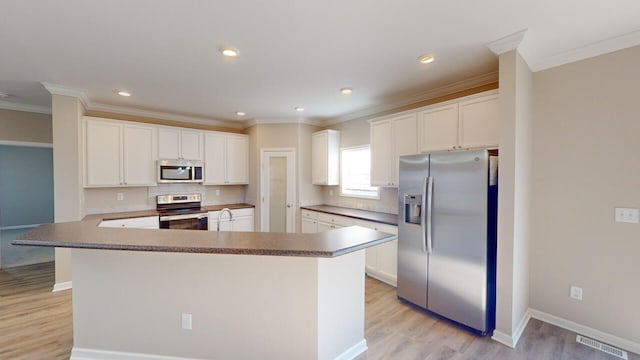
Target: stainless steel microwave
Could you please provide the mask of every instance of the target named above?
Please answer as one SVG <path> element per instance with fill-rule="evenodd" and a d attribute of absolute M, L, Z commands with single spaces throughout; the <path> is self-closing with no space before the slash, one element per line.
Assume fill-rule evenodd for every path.
<path fill-rule="evenodd" d="M 158 162 L 158 183 L 203 183 L 203 167 L 202 162 L 197 160 L 175 159 L 160 159 Z"/>

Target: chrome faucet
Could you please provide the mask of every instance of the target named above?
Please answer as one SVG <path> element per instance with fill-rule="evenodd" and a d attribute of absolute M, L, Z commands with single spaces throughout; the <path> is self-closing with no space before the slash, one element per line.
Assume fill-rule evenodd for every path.
<path fill-rule="evenodd" d="M 228 212 L 230 217 L 229 221 L 233 221 L 233 215 L 230 209 L 228 208 L 223 208 L 220 212 L 218 216 L 217 223 L 217 232 L 220 232 L 220 226 L 222 215 L 226 212 Z"/>

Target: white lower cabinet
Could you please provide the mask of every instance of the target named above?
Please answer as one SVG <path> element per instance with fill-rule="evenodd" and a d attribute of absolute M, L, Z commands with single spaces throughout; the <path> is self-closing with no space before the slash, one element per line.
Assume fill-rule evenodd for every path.
<path fill-rule="evenodd" d="M 318 225 L 317 216 L 318 212 L 306 210 L 301 210 L 301 233 L 314 233 L 318 232 Z"/>
<path fill-rule="evenodd" d="M 126 218 L 123 219 L 107 220 L 102 221 L 99 225 L 99 227 L 124 228 L 136 228 L 155 229 L 159 229 L 159 216 L 150 216 L 146 217 Z"/>
<path fill-rule="evenodd" d="M 398 239 L 375 246 L 366 249 L 366 273 L 370 276 L 393 286 L 397 286 L 397 263 Z M 360 226 L 383 232 L 397 235 L 398 231 L 396 226 L 367 221 L 356 220 L 354 224 Z"/>
<path fill-rule="evenodd" d="M 233 218 L 231 220 L 228 213 L 224 213 L 221 218 L 220 225 L 220 231 L 254 232 L 254 208 L 245 208 L 243 209 L 232 209 Z M 208 213 L 208 231 L 217 231 L 218 217 L 221 211 L 213 211 Z"/>
<path fill-rule="evenodd" d="M 301 233 L 312 233 L 325 231 L 343 227 L 355 225 L 364 227 L 383 232 L 398 235 L 397 226 L 362 220 L 355 219 L 348 217 L 307 210 L 301 210 Z M 393 286 L 397 286 L 397 261 L 398 239 L 378 245 L 367 248 L 366 253 L 365 272 L 370 276 Z"/>

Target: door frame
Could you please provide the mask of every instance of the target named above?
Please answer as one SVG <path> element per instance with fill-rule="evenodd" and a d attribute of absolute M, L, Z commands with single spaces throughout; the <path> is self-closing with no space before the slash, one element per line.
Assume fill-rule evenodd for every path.
<path fill-rule="evenodd" d="M 296 191 L 296 152 L 295 148 L 262 148 L 260 151 L 260 194 L 259 198 L 260 204 L 260 231 L 266 232 L 269 228 L 269 200 L 268 196 L 269 182 L 268 159 L 272 156 L 283 156 L 287 158 L 287 193 L 290 197 L 288 205 L 292 205 L 287 210 L 287 226 L 286 232 L 296 232 L 296 211 L 297 206 Z"/>

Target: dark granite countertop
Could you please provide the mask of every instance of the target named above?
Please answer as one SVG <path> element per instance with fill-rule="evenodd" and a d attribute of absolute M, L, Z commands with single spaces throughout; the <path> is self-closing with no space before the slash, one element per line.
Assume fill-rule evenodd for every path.
<path fill-rule="evenodd" d="M 398 215 L 386 213 L 340 207 L 327 205 L 314 205 L 312 206 L 304 206 L 300 209 L 326 213 L 336 215 L 349 217 L 362 220 L 397 226 L 398 220 Z"/>
<path fill-rule="evenodd" d="M 149 210 L 136 211 L 128 212 L 123 212 L 87 215 L 83 220 L 93 220 L 97 219 L 102 220 L 113 220 L 139 217 L 158 216 L 159 212 L 153 208 Z M 255 205 L 248 204 L 244 203 L 235 203 L 233 204 L 228 204 L 214 205 L 202 206 L 202 208 L 208 211 L 218 211 L 224 208 L 234 209 L 255 208 Z"/>
<path fill-rule="evenodd" d="M 97 227 L 100 221 L 109 217 L 93 215 L 81 221 L 40 225 L 11 242 L 15 245 L 23 245 L 91 249 L 169 252 L 288 256 L 313 257 L 334 257 L 393 240 L 397 236 L 357 226 L 353 226 L 312 234 L 290 233 L 234 232 L 222 232 L 194 230 L 114 228 Z"/>

